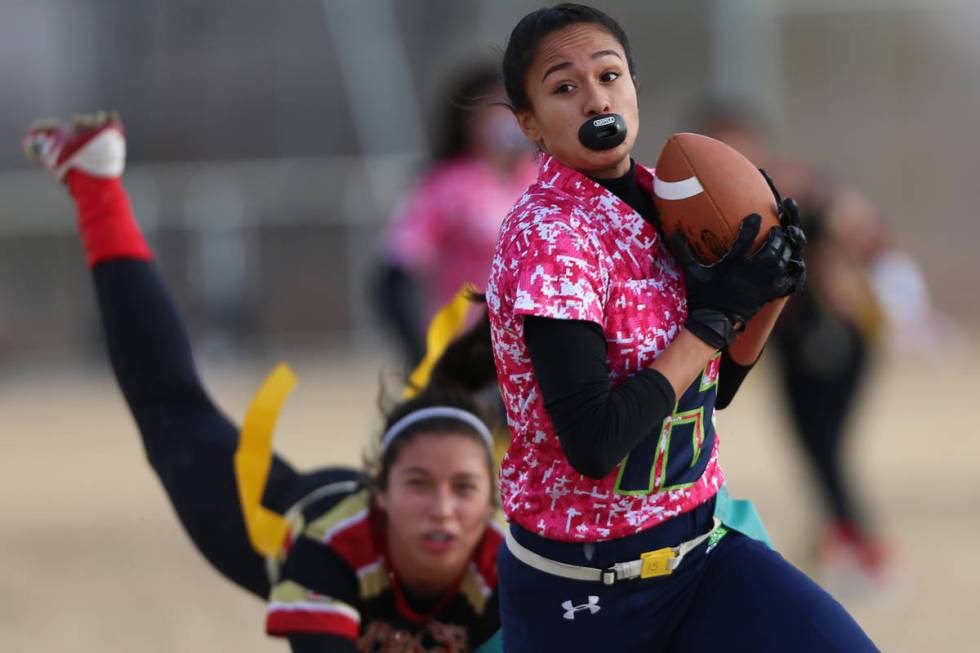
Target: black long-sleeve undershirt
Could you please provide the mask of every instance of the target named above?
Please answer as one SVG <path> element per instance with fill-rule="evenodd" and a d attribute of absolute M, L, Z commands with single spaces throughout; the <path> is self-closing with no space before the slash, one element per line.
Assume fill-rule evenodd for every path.
<path fill-rule="evenodd" d="M 524 316 L 524 337 L 544 403 L 569 464 L 577 471 L 590 478 L 601 478 L 609 474 L 636 445 L 662 424 L 663 419 L 674 411 L 676 396 L 671 384 L 660 372 L 650 368 L 643 369 L 613 389 L 608 377 L 606 340 L 601 328 L 593 322 Z M 726 352 L 722 353 L 716 409 L 728 406 L 751 367 L 737 364 Z"/>
<path fill-rule="evenodd" d="M 745 378 L 754 366 L 754 362 L 746 366 L 733 361 L 726 347 L 722 352 L 719 374 L 719 385 L 715 405 L 718 410 L 727 408 L 730 404 Z"/>
<path fill-rule="evenodd" d="M 593 322 L 525 316 L 524 321 L 525 339 L 542 396 L 569 464 L 580 473 L 591 478 L 601 478 L 609 474 L 622 459 L 672 412 L 676 401 L 674 390 L 666 378 L 654 369 L 643 369 L 612 390 L 609 380 L 605 337 L 600 327 Z"/>

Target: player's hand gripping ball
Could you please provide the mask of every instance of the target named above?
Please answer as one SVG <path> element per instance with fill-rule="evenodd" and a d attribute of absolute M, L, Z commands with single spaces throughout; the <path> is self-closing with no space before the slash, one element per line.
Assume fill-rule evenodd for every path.
<path fill-rule="evenodd" d="M 721 259 L 709 265 L 700 262 L 690 244 L 682 234 L 674 233 L 668 239 L 669 246 L 684 270 L 688 310 L 685 326 L 694 334 L 718 350 L 730 344 L 735 335 L 766 303 L 791 294 L 797 287 L 796 267 L 793 261 L 794 247 L 783 228 L 777 226 L 770 229 L 761 247 L 754 254 L 750 251 L 760 232 L 761 218 L 757 213 L 743 219 L 734 243 Z"/>
<path fill-rule="evenodd" d="M 788 264 L 788 271 L 793 275 L 794 281 L 793 291 L 799 291 L 804 287 L 806 279 L 806 268 L 804 253 L 807 243 L 807 238 L 802 228 L 797 202 L 791 198 L 782 198 L 772 179 L 761 167 L 759 171 L 765 179 L 771 190 L 777 202 L 780 225 L 784 231 L 787 240 L 792 248 L 791 258 Z"/>
<path fill-rule="evenodd" d="M 657 166 L 654 190 L 662 228 L 672 251 L 684 270 L 688 305 L 688 317 L 685 326 L 704 341 L 719 349 L 731 343 L 735 334 L 768 302 L 788 295 L 802 287 L 806 276 L 803 253 L 806 243 L 795 202 L 782 199 L 769 177 L 732 148 L 716 140 L 695 134 L 676 134 L 667 141 Z"/>

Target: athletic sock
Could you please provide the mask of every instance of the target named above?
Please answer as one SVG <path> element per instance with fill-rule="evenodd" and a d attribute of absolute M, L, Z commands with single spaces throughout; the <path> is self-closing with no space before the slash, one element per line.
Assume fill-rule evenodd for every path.
<path fill-rule="evenodd" d="M 154 258 L 134 217 L 128 196 L 120 178 L 106 179 L 92 176 L 78 170 L 70 170 L 66 178 L 68 188 L 76 203 L 79 228 L 85 250 L 87 263 L 90 268 L 103 261 L 119 258 L 127 258 L 150 261 Z"/>

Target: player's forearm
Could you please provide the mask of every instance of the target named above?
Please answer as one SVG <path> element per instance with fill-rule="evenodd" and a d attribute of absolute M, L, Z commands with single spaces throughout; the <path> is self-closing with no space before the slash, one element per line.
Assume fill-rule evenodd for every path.
<path fill-rule="evenodd" d="M 765 305 L 748 323 L 743 331 L 738 334 L 728 349 L 729 354 L 734 362 L 743 366 L 753 365 L 759 357 L 781 313 L 787 302 L 788 298 L 782 298 Z"/>
<path fill-rule="evenodd" d="M 668 380 L 673 389 L 676 397 L 680 397 L 700 373 L 704 370 L 705 366 L 716 352 L 712 347 L 686 329 L 683 329 L 677 337 L 648 367 L 659 372 Z"/>

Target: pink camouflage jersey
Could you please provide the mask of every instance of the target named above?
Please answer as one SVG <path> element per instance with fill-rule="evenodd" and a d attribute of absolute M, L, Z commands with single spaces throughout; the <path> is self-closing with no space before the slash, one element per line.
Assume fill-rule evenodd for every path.
<path fill-rule="evenodd" d="M 484 162 L 473 158 L 461 157 L 442 164 L 430 171 L 410 193 L 396 215 L 387 235 L 387 248 L 392 258 L 407 270 L 423 279 L 426 286 L 426 304 L 429 314 L 451 300 L 463 283 L 472 283 L 482 292 L 485 288 L 501 222 L 514 203 L 534 180 L 534 165 L 530 157 L 508 177 Z"/>
<path fill-rule="evenodd" d="M 605 478 L 593 480 L 575 471 L 567 462 L 543 402 L 523 337 L 523 315 L 590 321 L 602 326 L 607 341 L 609 376 L 613 387 L 649 364 L 675 339 L 687 315 L 682 272 L 652 226 L 611 192 L 547 155 L 540 155 L 538 180 L 529 188 L 504 221 L 492 265 L 487 294 L 495 360 L 512 439 L 500 468 L 500 488 L 508 520 L 542 536 L 561 541 L 599 541 L 635 534 L 692 509 L 712 498 L 724 482 L 713 418 L 720 358 L 716 355 L 678 401 L 676 409 Z M 653 170 L 637 165 L 635 169 L 641 187 L 652 193 Z"/>

